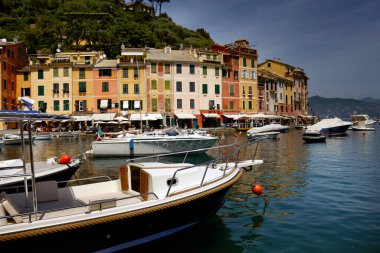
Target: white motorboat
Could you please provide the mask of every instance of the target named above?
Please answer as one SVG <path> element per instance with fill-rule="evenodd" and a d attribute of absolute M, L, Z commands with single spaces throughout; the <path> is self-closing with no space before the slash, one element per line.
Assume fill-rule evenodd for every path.
<path fill-rule="evenodd" d="M 362 115 L 353 115 L 352 117 L 352 121 L 353 125 L 352 126 L 352 130 L 359 131 L 373 131 L 375 130 L 374 126 L 376 122 L 375 120 L 371 120 L 368 115 L 364 114 L 360 114 Z"/>
<path fill-rule="evenodd" d="M 138 135 L 132 135 L 130 134 L 123 137 L 102 139 L 92 142 L 92 154 L 95 156 L 101 156 L 105 157 L 112 156 L 143 156 L 157 154 L 166 154 L 176 152 L 212 147 L 217 141 L 219 137 L 206 134 L 200 134 L 196 133 L 188 134 L 177 128 L 173 128 L 161 131 L 146 132 Z"/>
<path fill-rule="evenodd" d="M 53 139 L 53 135 L 51 134 L 38 134 L 34 135 L 35 139 L 36 140 L 51 140 Z"/>
<path fill-rule="evenodd" d="M 289 126 L 285 126 L 278 123 L 274 123 L 270 124 L 252 128 L 247 131 L 247 135 L 249 136 L 253 134 L 268 132 L 287 132 L 285 131 L 289 130 Z"/>
<path fill-rule="evenodd" d="M 22 137 L 20 135 L 16 134 L 9 134 L 5 133 L 3 137 L 4 145 L 8 145 L 21 144 L 22 142 Z M 24 143 L 29 143 L 30 139 L 29 137 L 25 137 L 24 139 Z M 32 142 L 35 140 L 35 136 L 31 136 Z"/>
<path fill-rule="evenodd" d="M 329 119 L 324 119 L 311 126 L 308 126 L 305 131 L 303 135 L 319 135 L 319 134 L 331 136 L 338 136 L 345 135 L 347 130 L 352 124 L 352 122 L 344 121 L 338 118 L 333 118 Z"/>
<path fill-rule="evenodd" d="M 257 140 L 272 139 L 276 139 L 280 132 L 277 132 L 273 131 L 271 132 L 267 132 L 257 133 L 249 134 L 248 137 L 249 140 Z"/>
<path fill-rule="evenodd" d="M 57 181 L 66 181 L 70 179 L 80 166 L 82 162 L 82 158 L 78 157 L 71 158 L 68 163 L 60 163 L 58 157 L 54 157 L 48 159 L 45 161 L 34 162 L 35 179 L 38 181 L 50 180 L 53 179 Z M 0 191 L 23 191 L 24 185 L 24 179 L 27 178 L 30 182 L 31 178 L 31 164 L 29 163 L 25 164 L 25 171 L 24 168 L 23 161 L 20 159 L 13 159 L 9 160 L 0 161 Z"/>
<path fill-rule="evenodd" d="M 88 179 L 79 180 L 82 184 L 71 184 L 63 188 L 58 188 L 56 181 L 46 181 L 35 184 L 35 194 L 29 193 L 30 199 L 26 199 L 26 195 L 22 193 L 1 193 L 0 216 L 0 242 L 2 251 L 18 251 L 26 245 L 30 248 L 53 252 L 57 250 L 57 242 L 60 251 L 69 251 L 73 249 L 82 252 L 93 252 L 99 250 L 110 252 L 123 250 L 167 236 L 193 226 L 214 214 L 220 209 L 225 201 L 225 195 L 235 182 L 239 180 L 243 173 L 250 170 L 254 166 L 261 165 L 263 161 L 254 159 L 255 153 L 244 149 L 254 150 L 257 143 L 247 142 L 225 146 L 229 152 L 216 152 L 228 155 L 200 164 L 187 163 L 186 159 L 189 152 L 183 154 L 185 158 L 180 163 L 164 163 L 159 160 L 160 156 L 145 157 L 128 160 L 120 168 L 120 178 L 112 180 L 107 177 L 105 181 L 88 183 Z M 239 155 L 252 153 L 253 159 L 245 160 L 240 160 Z"/>

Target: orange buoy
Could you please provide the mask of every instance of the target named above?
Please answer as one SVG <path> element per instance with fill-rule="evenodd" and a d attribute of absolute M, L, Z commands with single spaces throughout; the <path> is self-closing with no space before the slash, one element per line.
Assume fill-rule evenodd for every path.
<path fill-rule="evenodd" d="M 263 189 L 261 185 L 259 184 L 254 184 L 252 187 L 252 193 L 257 194 L 255 195 L 261 196 L 263 193 Z"/>
<path fill-rule="evenodd" d="M 66 154 L 62 156 L 58 159 L 58 162 L 61 164 L 68 164 L 71 160 L 71 156 Z"/>

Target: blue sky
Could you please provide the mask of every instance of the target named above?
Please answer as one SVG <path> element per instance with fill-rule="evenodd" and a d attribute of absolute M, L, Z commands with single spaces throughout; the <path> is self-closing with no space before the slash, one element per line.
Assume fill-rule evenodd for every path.
<path fill-rule="evenodd" d="M 368 96 L 380 99 L 380 0 L 229 0 L 171 0 L 171 2 L 163 4 L 162 11 L 167 13 L 178 24 L 191 29 L 204 28 L 218 45 L 232 42 L 238 39 L 246 39 L 259 50 L 259 62 L 274 58 L 279 58 L 284 62 L 296 67 L 302 67 L 309 77 L 309 96 L 319 95 L 324 97 L 361 98 Z"/>

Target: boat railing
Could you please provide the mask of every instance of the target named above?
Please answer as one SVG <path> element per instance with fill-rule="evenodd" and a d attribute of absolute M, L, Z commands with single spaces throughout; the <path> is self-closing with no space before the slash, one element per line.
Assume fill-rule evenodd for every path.
<path fill-rule="evenodd" d="M 236 144 L 221 146 L 223 147 L 230 146 L 234 146 L 238 149 L 223 157 L 214 159 L 210 161 L 206 162 L 196 165 L 189 166 L 182 168 L 177 169 L 173 174 L 172 178 L 171 178 L 169 187 L 166 196 L 167 197 L 171 194 L 171 189 L 175 181 L 176 175 L 182 171 L 189 170 L 189 169 L 205 165 L 205 169 L 203 173 L 201 183 L 200 181 L 199 187 L 203 186 L 205 181 L 206 175 L 210 167 L 214 167 L 218 163 L 224 163 L 223 175 L 220 177 L 223 178 L 226 176 L 226 172 L 229 164 L 231 160 L 231 158 L 234 158 L 235 162 L 233 168 L 237 168 L 238 160 L 239 157 L 242 151 L 245 154 L 247 147 L 253 144 L 254 144 L 254 142 L 250 142 L 244 141 L 245 145 L 236 146 Z M 256 147 L 252 161 L 256 155 L 257 149 L 259 143 L 257 141 L 256 146 Z M 226 162 L 221 162 L 221 161 L 225 161 Z"/>
<path fill-rule="evenodd" d="M 196 149 L 184 151 L 175 152 L 167 154 L 160 154 L 148 156 L 132 158 L 126 160 L 127 165 L 132 162 L 140 161 L 144 160 L 153 159 L 157 162 L 158 162 L 160 158 L 178 155 L 184 155 L 184 159 L 182 161 L 184 164 L 189 154 L 193 153 L 204 152 L 212 150 L 219 150 L 224 149 L 230 147 L 236 147 L 240 145 L 248 144 L 248 146 L 251 144 L 259 142 L 260 140 L 255 141 L 249 140 L 243 140 L 245 141 L 236 142 L 236 143 L 219 146 L 206 148 Z"/>

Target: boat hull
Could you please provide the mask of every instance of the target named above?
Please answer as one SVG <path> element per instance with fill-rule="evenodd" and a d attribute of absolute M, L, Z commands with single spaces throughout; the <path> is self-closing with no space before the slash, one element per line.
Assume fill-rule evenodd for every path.
<path fill-rule="evenodd" d="M 159 154 L 166 154 L 176 152 L 186 151 L 190 150 L 208 148 L 213 146 L 217 141 L 218 137 L 211 137 L 213 138 L 202 139 L 188 138 L 184 138 L 180 140 L 174 138 L 158 139 L 141 139 L 119 140 L 108 140 L 96 141 L 92 143 L 92 147 L 93 155 L 98 157 L 121 156 L 143 156 Z"/>
<path fill-rule="evenodd" d="M 319 133 L 323 135 L 332 136 L 342 136 L 346 135 L 346 132 L 350 126 L 351 125 L 342 125 L 333 127 L 322 128 Z"/>
<path fill-rule="evenodd" d="M 27 232 L 26 237 L 15 236 L 14 240 L 2 242 L 2 238 L 0 235 L 0 243 L 4 251 L 18 249 L 27 246 L 36 249 L 40 252 L 46 252 L 67 251 L 74 249 L 80 252 L 91 252 L 108 248 L 110 252 L 133 247 L 153 241 L 180 231 L 190 227 L 200 222 L 214 214 L 221 208 L 225 201 L 225 195 L 233 184 L 230 184 L 225 187 L 216 189 L 193 196 L 189 199 L 182 199 L 147 208 L 123 215 L 116 215 L 101 219 L 89 220 L 90 225 L 79 222 L 75 224 L 64 225 L 56 228 L 51 228 L 56 232 L 51 232 L 50 228 Z M 59 248 L 57 248 L 57 242 L 59 242 Z"/>
<path fill-rule="evenodd" d="M 63 181 L 67 181 L 71 179 L 74 174 L 78 169 L 80 167 L 81 163 L 80 161 L 75 161 L 70 164 L 66 165 L 62 165 L 61 169 L 58 169 L 53 172 L 49 173 L 36 173 L 36 181 L 38 182 L 43 181 L 54 180 L 58 182 Z M 19 187 L 18 192 L 23 192 L 24 186 L 24 181 L 23 177 L 12 178 L 14 179 L 10 182 L 8 182 L 2 181 L 0 185 L 0 191 L 4 190 L 8 193 L 10 193 L 15 192 L 15 188 Z M 59 187 L 62 187 L 66 186 L 66 183 L 59 183 Z M 31 181 L 29 178 L 28 182 L 29 186 Z"/>

